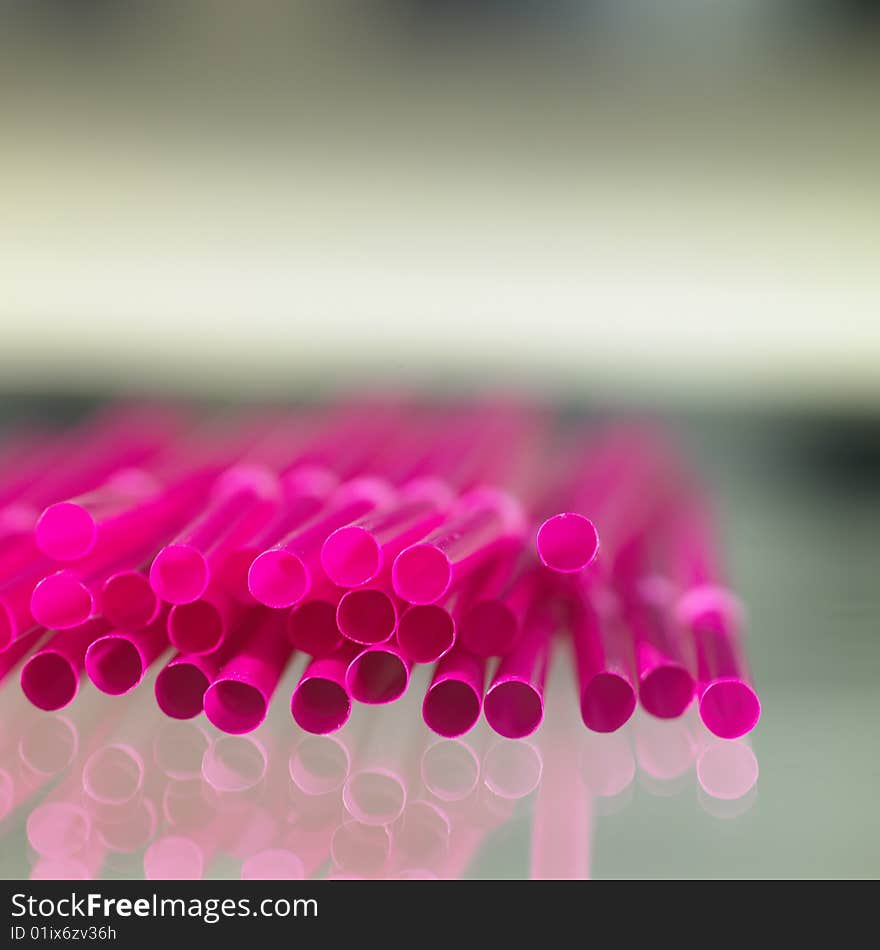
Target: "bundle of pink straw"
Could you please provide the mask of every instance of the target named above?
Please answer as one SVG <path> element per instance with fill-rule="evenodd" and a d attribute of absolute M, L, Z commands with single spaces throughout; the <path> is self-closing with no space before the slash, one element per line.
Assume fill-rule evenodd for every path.
<path fill-rule="evenodd" d="M 36 707 L 54 711 L 72 702 L 84 674 L 105 695 L 123 695 L 138 686 L 152 668 L 156 702 L 169 717 L 187 719 L 203 714 L 225 733 L 249 733 L 261 724 L 290 664 L 304 655 L 304 669 L 288 698 L 293 728 L 324 735 L 342 727 L 356 704 L 389 704 L 406 693 L 414 664 L 433 664 L 433 677 L 421 703 L 424 721 L 438 734 L 452 738 L 470 730 L 482 715 L 502 737 L 531 735 L 543 721 L 546 672 L 551 656 L 576 667 L 580 716 L 591 731 L 612 732 L 628 721 L 638 703 L 654 717 L 677 718 L 696 700 L 702 720 L 718 736 L 731 739 L 752 730 L 761 713 L 742 649 L 743 611 L 727 584 L 710 502 L 666 434 L 644 424 L 562 424 L 555 414 L 500 400 L 453 406 L 423 405 L 412 400 L 364 398 L 346 404 L 199 418 L 184 409 L 116 405 L 63 432 L 23 427 L 0 443 L 0 648 L 5 674 L 20 668 L 21 689 Z"/>

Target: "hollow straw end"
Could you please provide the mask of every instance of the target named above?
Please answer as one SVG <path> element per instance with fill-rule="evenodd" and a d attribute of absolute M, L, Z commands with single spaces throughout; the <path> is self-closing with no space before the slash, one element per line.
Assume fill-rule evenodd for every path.
<path fill-rule="evenodd" d="M 84 557 L 90 553 L 94 547 L 97 535 L 97 527 L 91 515 L 81 506 L 71 502 L 58 502 L 47 507 L 40 516 L 34 527 L 34 540 L 39 550 L 48 557 L 58 561 L 73 561 Z"/>
<path fill-rule="evenodd" d="M 580 514 L 573 512 L 565 512 L 553 516 L 542 523 L 536 535 L 536 547 L 539 558 L 546 567 L 558 573 L 570 574 L 582 571 L 596 559 L 599 549 L 599 536 L 596 528 L 591 520 Z"/>

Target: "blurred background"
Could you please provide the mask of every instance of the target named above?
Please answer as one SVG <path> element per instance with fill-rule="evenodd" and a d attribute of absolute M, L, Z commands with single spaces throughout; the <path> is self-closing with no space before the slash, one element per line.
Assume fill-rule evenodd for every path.
<path fill-rule="evenodd" d="M 750 652 L 765 714 L 752 742 L 762 776 L 736 821 L 707 821 L 697 781 L 662 797 L 638 791 L 597 826 L 589 869 L 596 876 L 878 876 L 880 865 L 875 806 L 878 789 L 880 555 L 880 3 L 863 0 L 327 0 L 321 3 L 8 0 L 0 5 L 0 396 L 4 421 L 34 414 L 70 419 L 105 396 L 134 392 L 227 401 L 296 399 L 381 383 L 455 394 L 484 388 L 522 391 L 569 409 L 651 411 L 678 425 L 716 493 L 727 526 L 732 573 L 751 616 Z M 529 876 L 531 824 L 525 819 L 490 837 L 468 874 Z M 24 816 L 4 825 L 4 877 L 27 872 Z"/>

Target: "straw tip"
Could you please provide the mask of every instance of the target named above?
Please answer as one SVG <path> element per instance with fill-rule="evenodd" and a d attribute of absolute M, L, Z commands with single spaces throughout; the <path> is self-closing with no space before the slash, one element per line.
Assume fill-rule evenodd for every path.
<path fill-rule="evenodd" d="M 185 604 L 198 600 L 206 591 L 210 579 L 208 565 L 204 555 L 190 545 L 182 544 L 171 544 L 162 549 L 153 561 L 149 574 L 150 585 L 154 591 L 162 600 L 172 604 Z"/>
<path fill-rule="evenodd" d="M 526 681 L 510 679 L 494 683 L 487 691 L 483 705 L 484 715 L 491 728 L 501 736 L 510 739 L 522 739 L 534 733 L 542 722 L 544 713 L 543 698 L 539 690 Z"/>
<path fill-rule="evenodd" d="M 39 625 L 52 629 L 68 629 L 84 622 L 92 615 L 95 606 L 91 593 L 83 582 L 70 572 L 62 570 L 49 575 L 41 580 L 34 588 L 30 600 L 30 610 L 34 619 Z"/>
<path fill-rule="evenodd" d="M 396 558 L 392 567 L 392 582 L 395 592 L 402 598 L 412 604 L 423 605 L 435 603 L 448 591 L 452 581 L 452 566 L 446 554 L 433 544 L 422 542 L 404 549 Z"/>
<path fill-rule="evenodd" d="M 352 524 L 338 528 L 327 537 L 322 546 L 320 556 L 321 564 L 328 578 L 336 585 L 347 588 L 354 588 L 372 581 L 380 572 L 382 565 L 382 548 L 371 533 L 361 526 Z"/>
<path fill-rule="evenodd" d="M 248 572 L 248 588 L 253 597 L 260 603 L 271 608 L 279 609 L 292 607 L 300 601 L 308 591 L 311 581 L 308 569 L 300 558 L 290 552 L 278 549 L 262 552 L 253 562 Z"/>
<path fill-rule="evenodd" d="M 641 679 L 639 685 L 639 701 L 643 709 L 651 715 L 659 719 L 675 719 L 682 715 L 692 701 L 695 691 L 695 682 L 693 676 L 683 665 L 676 663 L 664 663 L 645 674 Z"/>
<path fill-rule="evenodd" d="M 51 505 L 45 509 L 38 519 L 34 528 L 34 540 L 39 550 L 48 557 L 60 561 L 73 561 L 88 555 L 94 547 L 97 534 L 97 527 L 91 515 L 79 505 L 72 502 L 60 502 Z"/>
<path fill-rule="evenodd" d="M 631 683 L 624 677 L 612 672 L 603 672 L 597 674 L 587 683 L 582 692 L 581 703 L 581 712 L 584 723 L 591 731 L 602 733 L 611 733 L 622 727 L 633 714 L 636 703 L 636 695 Z"/>
<path fill-rule="evenodd" d="M 758 723 L 761 713 L 761 704 L 755 691 L 744 680 L 733 678 L 722 678 L 710 682 L 703 692 L 699 704 L 699 716 L 708 729 L 715 735 L 724 739 L 736 739 L 750 732 Z"/>
<path fill-rule="evenodd" d="M 216 679 L 205 692 L 203 702 L 205 715 L 214 726 L 224 732 L 233 735 L 239 735 L 251 732 L 257 728 L 266 717 L 268 704 L 264 695 L 257 687 L 239 680 L 227 679 Z"/>
<path fill-rule="evenodd" d="M 54 652 L 44 651 L 32 655 L 21 669 L 20 680 L 21 690 L 32 705 L 44 711 L 55 711 L 68 705 L 75 697 L 79 684 L 77 672 L 66 658 Z"/>
<path fill-rule="evenodd" d="M 590 565 L 598 555 L 599 547 L 599 536 L 595 526 L 591 520 L 580 514 L 573 512 L 564 512 L 553 516 L 544 521 L 539 528 L 536 537 L 536 547 L 539 558 L 546 567 L 558 573 L 578 573 Z"/>

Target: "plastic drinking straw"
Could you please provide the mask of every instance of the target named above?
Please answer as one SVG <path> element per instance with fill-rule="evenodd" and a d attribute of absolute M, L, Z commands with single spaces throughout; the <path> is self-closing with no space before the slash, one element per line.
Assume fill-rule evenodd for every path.
<path fill-rule="evenodd" d="M 343 644 L 345 640 L 337 624 L 337 609 L 343 590 L 325 582 L 311 592 L 303 601 L 291 608 L 287 616 L 286 631 L 289 642 L 295 648 L 314 657 L 327 657 L 333 655 Z"/>
<path fill-rule="evenodd" d="M 543 596 L 547 596 L 545 573 L 537 566 L 530 565 L 520 569 L 500 585 L 490 585 L 478 594 L 461 611 L 457 619 L 457 633 L 460 643 L 471 652 L 480 656 L 504 656 L 513 648 L 520 635 L 526 612 L 540 589 Z"/>
<path fill-rule="evenodd" d="M 332 656 L 315 658 L 308 664 L 291 696 L 291 714 L 298 725 L 307 732 L 315 734 L 328 734 L 336 731 L 344 725 L 351 713 L 352 701 L 346 685 L 346 673 L 351 662 L 361 649 L 355 645 L 347 642 Z"/>
<path fill-rule="evenodd" d="M 489 489 L 477 489 L 462 498 L 456 511 L 442 526 L 422 541 L 409 546 L 398 555 L 392 566 L 392 581 L 396 594 L 412 604 L 435 604 L 449 591 L 463 582 L 474 570 L 510 548 L 524 535 L 524 517 L 520 504 L 506 492 Z"/>
<path fill-rule="evenodd" d="M 147 554 L 156 549 L 155 539 L 140 538 L 135 541 L 141 545 L 137 548 L 121 548 L 115 551 L 96 552 L 88 557 L 47 574 L 34 585 L 30 599 L 30 611 L 35 621 L 49 628 L 66 629 L 84 622 L 97 612 L 102 590 L 107 579 L 122 569 L 133 567 L 142 562 Z"/>
<path fill-rule="evenodd" d="M 579 573 L 595 561 L 600 552 L 600 541 L 607 572 L 612 570 L 617 552 L 644 521 L 650 518 L 669 491 L 675 479 L 675 472 L 668 455 L 652 431 L 644 429 L 613 429 L 601 435 L 591 448 L 575 479 L 576 484 L 570 494 L 574 509 L 554 515 L 540 525 L 536 538 L 538 555 L 544 565 L 559 573 Z"/>
<path fill-rule="evenodd" d="M 588 592 L 582 585 L 578 585 L 568 603 L 572 636 L 574 641 L 581 715 L 586 726 L 596 732 L 612 732 L 621 727 L 631 716 L 635 708 L 636 700 L 633 649 L 626 630 L 604 605 L 599 606 L 590 601 L 601 599 L 601 592 Z"/>
<path fill-rule="evenodd" d="M 204 695 L 219 672 L 223 662 L 215 654 L 199 655 L 176 654 L 162 669 L 157 675 L 154 686 L 157 705 L 166 715 L 176 720 L 185 720 L 194 718 L 203 711 Z"/>
<path fill-rule="evenodd" d="M 435 662 L 448 653 L 454 645 L 456 636 L 456 628 L 453 611 L 457 596 L 448 604 L 409 605 L 399 617 L 396 635 L 396 640 L 400 649 L 412 662 L 423 663 Z"/>
<path fill-rule="evenodd" d="M 34 541 L 33 530 L 36 515 L 33 510 L 18 504 L 14 503 L 0 510 L 0 578 L 12 577 L 32 563 L 40 559 L 41 555 Z"/>
<path fill-rule="evenodd" d="M 533 602 L 525 617 L 522 635 L 516 645 L 500 662 L 485 696 L 483 707 L 487 722 L 500 735 L 510 739 L 521 739 L 535 732 L 542 722 L 544 714 L 544 688 L 551 641 L 558 623 L 552 605 L 542 599 Z"/>
<path fill-rule="evenodd" d="M 284 633 L 284 616 L 253 607 L 242 623 L 242 631 L 235 634 L 241 637 L 240 645 L 225 663 L 203 697 L 206 717 L 220 730 L 233 734 L 249 733 L 262 723 L 266 716 L 270 700 L 291 657 L 292 650 Z"/>
<path fill-rule="evenodd" d="M 339 478 L 327 468 L 314 465 L 307 465 L 288 470 L 281 478 L 282 503 L 278 511 L 262 530 L 244 544 L 229 553 L 218 567 L 219 580 L 235 599 L 244 604 L 253 606 L 258 603 L 248 589 L 248 573 L 253 562 L 257 556 L 306 523 L 324 506 L 331 495 L 339 486 Z"/>
<path fill-rule="evenodd" d="M 738 600 L 721 581 L 722 575 L 707 506 L 695 503 L 677 512 L 671 529 L 673 536 L 670 542 L 671 575 L 676 586 L 682 593 L 675 608 L 676 619 L 689 634 L 693 642 L 700 717 L 710 731 L 722 738 L 731 739 L 744 735 L 754 728 L 761 716 L 760 702 L 753 686 L 739 635 L 744 613 Z"/>
<path fill-rule="evenodd" d="M 399 647 L 410 660 L 417 663 L 435 663 L 452 648 L 458 636 L 458 627 L 463 615 L 477 600 L 489 600 L 503 590 L 516 562 L 518 553 L 516 545 L 507 546 L 496 556 L 491 558 L 468 575 L 464 582 L 440 603 L 405 607 L 399 615 L 396 638 Z"/>
<path fill-rule="evenodd" d="M 646 586 L 642 584 L 642 591 L 623 597 L 623 617 L 634 641 L 639 700 L 642 707 L 650 714 L 662 720 L 680 717 L 694 698 L 695 684 L 684 653 L 682 640 L 672 622 L 665 593 L 651 594 Z"/>
<path fill-rule="evenodd" d="M 51 711 L 65 707 L 74 699 L 79 689 L 80 675 L 84 665 L 86 651 L 93 641 L 107 632 L 109 626 L 102 618 L 86 622 L 80 627 L 58 633 L 53 636 L 25 662 L 20 675 L 21 688 L 28 700 L 39 709 Z"/>
<path fill-rule="evenodd" d="M 164 611 L 151 625 L 139 631 L 116 631 L 97 637 L 88 648 L 85 655 L 85 671 L 97 689 L 109 695 L 121 695 L 129 692 L 139 685 L 151 664 L 161 656 L 167 648 L 166 617 Z"/>
<path fill-rule="evenodd" d="M 204 510 L 194 518 L 172 542 L 164 547 L 155 558 L 150 569 L 150 584 L 162 599 L 173 604 L 191 603 L 203 595 L 209 584 L 212 574 L 227 556 L 263 529 L 278 509 L 281 494 L 278 479 L 267 469 L 253 466 L 237 465 L 229 469 L 218 481 Z"/>
<path fill-rule="evenodd" d="M 409 483 L 402 488 L 399 497 L 349 524 L 336 529 L 323 542 L 320 558 L 323 569 L 329 579 L 341 587 L 359 587 L 375 580 L 394 560 L 403 549 L 423 538 L 440 525 L 453 503 L 454 498 L 448 486 L 439 480 L 425 477 Z"/>
<path fill-rule="evenodd" d="M 336 615 L 336 622 L 339 630 L 345 637 L 353 642 L 365 645 L 384 643 L 392 638 L 398 626 L 399 612 L 406 606 L 398 600 L 389 582 L 372 584 L 345 592 L 339 600 Z"/>
<path fill-rule="evenodd" d="M 368 647 L 358 654 L 350 663 L 346 673 L 346 686 L 352 698 L 359 702 L 376 705 L 394 702 L 405 693 L 409 684 L 412 663 L 393 642 L 386 642 Z"/>
<path fill-rule="evenodd" d="M 477 657 L 462 648 L 456 647 L 444 656 L 438 663 L 429 687 L 425 694 L 422 710 L 423 721 L 436 733 L 447 738 L 453 738 L 467 733 L 475 724 L 479 718 L 482 706 L 486 667 L 486 659 Z"/>
<path fill-rule="evenodd" d="M 153 590 L 149 582 L 148 567 L 142 566 L 138 568 L 121 569 L 111 574 L 102 584 L 98 601 L 98 610 L 113 627 L 124 629 L 135 630 L 148 626 L 158 615 L 162 606 L 162 602 Z"/>
<path fill-rule="evenodd" d="M 29 563 L 27 567 L 14 576 L 0 582 L 0 652 L 9 648 L 10 644 L 31 631 L 37 624 L 31 611 L 31 598 L 35 585 L 54 569 L 53 563 L 47 559 L 40 558 Z"/>
<path fill-rule="evenodd" d="M 320 564 L 321 546 L 331 532 L 353 521 L 374 508 L 388 501 L 391 491 L 389 484 L 381 479 L 362 477 L 345 482 L 331 497 L 326 506 L 311 519 L 254 560 L 248 574 L 248 588 L 258 602 L 273 608 L 288 608 L 301 601 L 324 576 Z"/>
<path fill-rule="evenodd" d="M 230 594 L 216 582 L 212 582 L 202 597 L 190 603 L 173 605 L 168 614 L 168 634 L 171 645 L 181 652 L 194 655 L 212 653 L 219 647 L 231 630 L 235 628 L 242 619 L 246 608 L 232 598 Z"/>
<path fill-rule="evenodd" d="M 43 510 L 34 527 L 35 541 L 41 552 L 56 561 L 74 561 L 89 555 L 101 540 L 112 539 L 118 543 L 119 536 L 129 530 L 139 509 L 144 503 L 158 495 L 160 488 L 158 481 L 144 470 L 130 468 L 115 473 L 99 487 L 77 497 L 53 503 Z"/>

